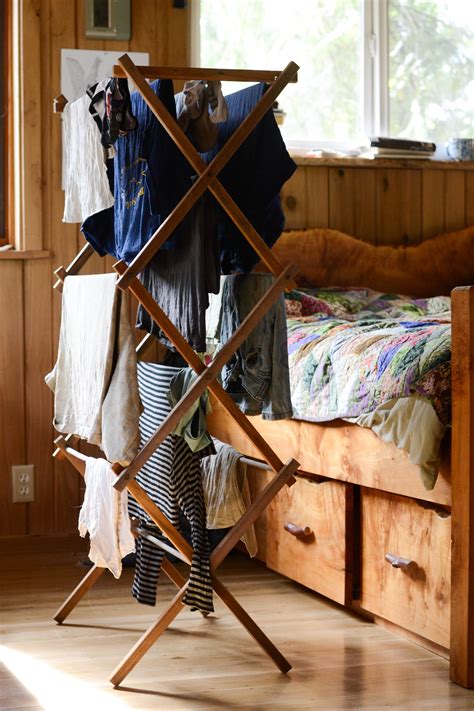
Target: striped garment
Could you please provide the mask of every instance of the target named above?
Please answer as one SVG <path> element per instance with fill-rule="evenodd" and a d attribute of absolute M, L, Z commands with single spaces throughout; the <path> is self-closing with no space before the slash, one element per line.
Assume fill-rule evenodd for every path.
<path fill-rule="evenodd" d="M 213 611 L 209 558 L 210 551 L 206 528 L 206 516 L 199 456 L 191 451 L 185 440 L 181 437 L 170 435 L 163 442 L 137 475 L 136 480 L 166 516 L 172 524 L 178 528 L 180 510 L 189 522 L 191 530 L 191 541 L 193 552 L 188 589 L 182 601 L 193 608 L 205 611 Z M 140 418 L 141 447 L 150 438 L 171 410 L 167 397 L 171 379 L 181 369 L 150 363 L 138 362 L 138 379 L 140 396 L 145 410 Z M 135 576 L 131 594 L 141 603 L 154 605 L 156 601 L 156 587 L 164 553 L 152 543 L 140 537 L 137 542 Z M 130 495 L 129 500 L 129 514 L 136 517 L 154 535 L 160 535 L 159 531 L 138 503 Z"/>

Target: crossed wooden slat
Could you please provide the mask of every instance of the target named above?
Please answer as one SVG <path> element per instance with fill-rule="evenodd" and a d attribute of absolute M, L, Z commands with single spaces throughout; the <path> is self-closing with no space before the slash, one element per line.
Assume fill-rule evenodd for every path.
<path fill-rule="evenodd" d="M 216 576 L 214 571 L 283 486 L 292 484 L 299 464 L 294 458 L 284 464 L 219 383 L 217 378 L 222 368 L 277 300 L 284 289 L 291 286 L 295 270 L 293 266 L 283 267 L 219 181 L 218 174 L 269 109 L 286 84 L 295 78 L 299 66 L 291 62 L 277 77 L 257 104 L 211 162 L 206 165 L 187 137 L 149 86 L 144 75 L 126 54 L 119 60 L 122 72 L 133 81 L 146 103 L 198 174 L 193 185 L 131 263 L 118 262 L 113 266 L 119 275 L 117 286 L 132 293 L 197 374 L 197 378 L 127 468 L 112 464 L 118 479 L 114 485 L 120 491 L 126 487 L 176 549 L 178 557 L 191 564 L 192 548 L 136 481 L 135 477 L 157 448 L 172 431 L 189 408 L 208 387 L 217 397 L 258 449 L 276 475 L 214 550 L 211 556 L 212 584 L 216 593 L 284 673 L 292 667 Z M 275 281 L 230 339 L 225 343 L 210 365 L 205 365 L 138 279 L 138 275 L 180 223 L 206 189 L 211 192 L 275 277 Z M 166 558 L 163 563 L 163 570 L 179 589 L 174 598 L 112 673 L 111 680 L 116 687 L 120 683 L 169 625 L 183 607 L 182 601 L 188 582 Z M 60 608 L 54 619 L 60 624 L 103 572 L 94 566 Z M 54 272 L 59 277 L 55 287 L 60 287 L 67 275 L 77 273 L 94 251 L 87 244 L 67 268 L 61 267 Z M 70 448 L 62 436 L 56 440 L 56 453 L 69 459 L 82 474 L 85 466 L 81 455 Z M 219 70 L 221 78 L 232 78 L 233 70 Z M 145 337 L 138 349 L 146 347 L 150 337 Z M 153 68 L 145 68 L 151 76 L 158 76 Z M 178 79 L 177 69 L 172 76 Z"/>

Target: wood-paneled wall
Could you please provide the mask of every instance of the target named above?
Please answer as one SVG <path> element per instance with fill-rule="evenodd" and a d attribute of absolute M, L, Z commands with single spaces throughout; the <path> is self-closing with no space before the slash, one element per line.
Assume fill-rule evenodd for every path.
<path fill-rule="evenodd" d="M 173 9 L 171 0 L 132 0 L 132 37 L 130 42 L 86 40 L 84 36 L 84 0 L 25 0 L 30 16 L 39 27 L 41 60 L 40 66 L 30 68 L 30 80 L 41 82 L 41 113 L 35 137 L 41 158 L 42 194 L 41 215 L 43 248 L 49 251 L 49 256 L 41 259 L 6 259 L 0 255 L 0 535 L 61 533 L 74 530 L 77 525 L 77 510 L 80 503 L 80 479 L 68 464 L 52 461 L 52 396 L 44 382 L 44 376 L 52 367 L 56 353 L 60 313 L 60 295 L 51 289 L 53 268 L 70 262 L 83 243 L 77 226 L 61 223 L 64 197 L 61 187 L 61 151 L 60 118 L 52 113 L 52 98 L 60 92 L 60 48 L 72 48 L 147 51 L 154 64 L 184 65 L 188 63 L 190 26 L 188 10 Z M 354 163 L 319 164 L 302 164 L 284 190 L 283 197 L 288 227 L 329 226 L 375 243 L 416 242 L 443 231 L 474 223 L 474 171 L 445 169 L 362 167 Z M 11 504 L 11 465 L 24 463 L 35 464 L 36 499 L 32 504 Z M 112 260 L 96 258 L 89 260 L 86 272 L 110 270 Z"/>
<path fill-rule="evenodd" d="M 49 250 L 50 257 L 38 259 L 16 259 L 0 257 L 0 536 L 23 534 L 47 534 L 71 531 L 77 527 L 77 508 L 80 503 L 80 479 L 68 463 L 53 462 L 52 396 L 44 381 L 44 376 L 52 367 L 56 351 L 60 313 L 60 295 L 51 289 L 53 268 L 69 263 L 84 242 L 76 226 L 62 223 L 64 195 L 61 189 L 61 139 L 60 116 L 52 114 L 52 100 L 60 91 L 60 49 L 65 48 L 150 52 L 150 63 L 161 65 L 188 65 L 190 28 L 189 10 L 173 9 L 171 0 L 132 0 L 132 36 L 130 42 L 85 40 L 84 25 L 85 2 L 81 0 L 24 0 L 25 41 L 40 42 L 40 66 L 29 67 L 25 76 L 29 82 L 41 82 L 41 103 L 36 132 L 27 139 L 35 142 L 36 155 L 41 155 L 42 194 L 41 216 L 43 249 Z M 12 503 L 11 484 L 11 465 L 29 463 L 35 464 L 36 501 L 26 504 Z M 109 270 L 112 261 L 97 258 L 90 259 L 86 272 Z M 35 207 L 25 202 L 24 211 Z"/>
<path fill-rule="evenodd" d="M 297 171 L 284 187 L 282 196 L 287 218 L 287 229 L 311 227 L 329 227 L 375 244 L 404 244 L 417 243 L 441 233 L 459 229 L 474 223 L 474 167 L 472 163 L 466 164 L 434 163 L 421 166 L 414 161 L 394 167 L 386 163 L 369 162 L 360 160 L 347 161 L 342 159 L 329 161 L 297 159 L 300 164 Z"/>

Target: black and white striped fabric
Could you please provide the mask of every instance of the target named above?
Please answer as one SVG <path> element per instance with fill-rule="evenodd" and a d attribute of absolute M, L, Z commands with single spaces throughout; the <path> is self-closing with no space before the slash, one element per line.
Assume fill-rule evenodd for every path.
<path fill-rule="evenodd" d="M 206 529 L 206 516 L 199 456 L 192 452 L 183 437 L 169 435 L 136 476 L 136 480 L 174 526 L 179 527 L 179 514 L 180 510 L 190 524 L 193 552 L 189 583 L 183 602 L 193 608 L 205 611 L 213 611 L 209 558 L 210 552 Z M 149 363 L 138 362 L 138 380 L 140 396 L 145 410 L 140 418 L 141 447 L 150 438 L 171 410 L 166 396 L 172 377 L 178 372 L 178 368 Z M 139 602 L 153 606 L 156 601 L 156 590 L 163 554 L 157 546 L 143 538 L 139 538 L 136 547 L 136 566 L 132 594 Z M 130 495 L 129 500 L 129 514 L 136 517 L 155 535 L 160 534 L 148 515 Z"/>

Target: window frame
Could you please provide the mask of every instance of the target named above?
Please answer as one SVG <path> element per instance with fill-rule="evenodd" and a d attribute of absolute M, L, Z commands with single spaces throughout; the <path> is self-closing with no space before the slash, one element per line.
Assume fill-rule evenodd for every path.
<path fill-rule="evenodd" d="M 0 128 L 2 145 L 1 177 L 0 186 L 3 214 L 3 225 L 0 224 L 0 247 L 10 243 L 12 231 L 12 213 L 11 207 L 12 189 L 11 180 L 12 150 L 11 131 L 12 127 L 11 106 L 12 89 L 11 80 L 11 0 L 4 0 L 1 4 L 0 35 L 2 39 L 1 61 L 0 72 L 2 80 L 0 110 L 3 114 L 3 122 Z"/>
<path fill-rule="evenodd" d="M 359 0 L 360 4 L 362 69 L 360 80 L 361 86 L 361 104 L 360 108 L 361 128 L 365 136 L 389 136 L 389 0 Z M 194 0 L 191 4 L 191 61 L 194 66 L 200 66 L 200 28 L 201 0 Z M 338 149 L 343 148 L 353 141 L 349 140 L 344 142 L 331 140 L 317 140 L 318 146 Z M 289 140 L 288 148 L 314 148 L 314 142 L 309 138 L 305 140 Z M 445 146 L 439 145 L 438 157 L 442 159 L 446 157 Z"/>

